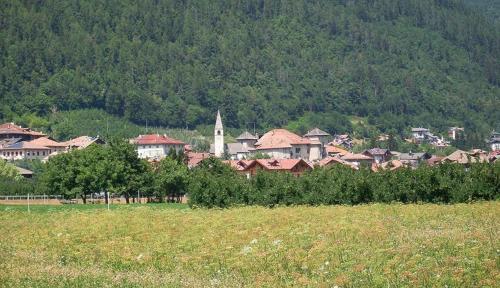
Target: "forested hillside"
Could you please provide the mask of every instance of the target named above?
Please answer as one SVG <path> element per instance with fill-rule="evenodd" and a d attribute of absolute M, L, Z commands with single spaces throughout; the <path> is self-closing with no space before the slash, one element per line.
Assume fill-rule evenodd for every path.
<path fill-rule="evenodd" d="M 498 23 L 500 19 L 500 1 L 498 0 L 465 0 L 465 3 L 469 4 L 472 7 L 474 7 L 478 9 L 488 17 L 492 20 Z"/>
<path fill-rule="evenodd" d="M 170 0 L 112 0 L 102 1 L 54 0 L 42 1 L 0 0 L 0 117 L 6 121 L 27 113 L 47 117 L 55 111 L 96 108 L 124 117 L 138 124 L 190 128 L 213 123 L 216 109 L 220 108 L 227 126 L 241 129 L 254 124 L 260 129 L 287 125 L 291 120 L 315 119 L 316 125 L 348 130 L 350 126 L 330 122 L 347 123 L 346 116 L 366 117 L 370 123 L 383 131 L 392 130 L 402 133 L 410 124 L 444 130 L 450 125 L 464 126 L 475 133 L 487 133 L 500 124 L 500 27 L 460 1 L 448 0 L 326 0 L 308 1 L 286 0 L 204 0 L 192 1 Z"/>

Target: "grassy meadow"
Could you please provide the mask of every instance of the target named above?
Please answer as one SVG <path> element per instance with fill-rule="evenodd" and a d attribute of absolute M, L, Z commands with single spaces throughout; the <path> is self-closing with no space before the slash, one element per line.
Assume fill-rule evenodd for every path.
<path fill-rule="evenodd" d="M 353 206 L 285 207 L 270 209 L 259 207 L 246 207 L 223 210 L 190 209 L 182 205 L 117 205 L 109 212 L 102 205 L 89 209 L 39 206 L 33 207 L 29 214 L 23 206 L 0 206 L 0 287 L 266 287 L 303 286 L 310 287 L 482 287 L 498 287 L 500 283 L 500 202 L 483 202 L 472 204 L 446 205 L 384 205 L 380 204 Z"/>

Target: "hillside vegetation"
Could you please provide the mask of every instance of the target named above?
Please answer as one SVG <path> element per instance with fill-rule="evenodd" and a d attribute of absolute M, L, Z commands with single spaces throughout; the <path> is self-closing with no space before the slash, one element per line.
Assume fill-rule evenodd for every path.
<path fill-rule="evenodd" d="M 312 207 L 295 207 L 271 209 L 252 207 L 222 210 L 157 209 L 151 206 L 121 206 L 109 211 L 96 209 L 76 211 L 54 209 L 29 213 L 0 205 L 0 287 L 336 287 L 495 287 L 498 280 L 498 255 L 500 223 L 499 202 L 486 202 L 474 204 L 448 205 L 383 205 Z"/>
<path fill-rule="evenodd" d="M 464 2 L 472 7 L 474 7 L 489 17 L 489 18 L 497 23 L 499 23 L 500 17 L 500 1 L 496 0 L 465 0 Z"/>
<path fill-rule="evenodd" d="M 268 1 L 264 0 L 236 1 L 214 0 L 191 1 L 161 0 L 134 1 L 130 0 L 91 1 L 59 0 L 39 1 L 1 0 L 0 8 L 0 117 L 8 120 L 20 115 L 33 113 L 43 117 L 56 111 L 86 108 L 98 108 L 140 124 L 169 127 L 192 128 L 212 122 L 217 108 L 221 109 L 228 127 L 239 128 L 253 127 L 264 128 L 286 125 L 290 120 L 310 119 L 311 125 L 325 125 L 331 129 L 350 130 L 346 116 L 368 117 L 371 124 L 382 130 L 393 129 L 401 133 L 409 125 L 429 126 L 444 130 L 449 125 L 465 126 L 471 133 L 486 133 L 500 123 L 498 110 L 500 90 L 500 29 L 476 10 L 470 9 L 459 1 L 447 0 Z M 315 113 L 315 117 L 301 117 L 308 113 Z"/>

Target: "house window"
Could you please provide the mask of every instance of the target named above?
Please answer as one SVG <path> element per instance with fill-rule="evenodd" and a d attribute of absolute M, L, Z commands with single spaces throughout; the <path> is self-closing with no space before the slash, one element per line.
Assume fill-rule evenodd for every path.
<path fill-rule="evenodd" d="M 30 156 L 30 151 L 27 151 L 27 156 Z"/>
<path fill-rule="evenodd" d="M 38 150 L 37 152 L 37 156 L 40 156 L 40 152 Z"/>
<path fill-rule="evenodd" d="M 301 149 L 302 148 L 295 148 L 295 153 L 298 154 L 300 153 Z"/>

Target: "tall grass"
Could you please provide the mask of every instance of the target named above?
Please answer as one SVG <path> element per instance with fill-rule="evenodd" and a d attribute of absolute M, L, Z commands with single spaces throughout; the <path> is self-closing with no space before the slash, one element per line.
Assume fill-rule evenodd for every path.
<path fill-rule="evenodd" d="M 500 202 L 484 202 L 473 204 L 445 205 L 387 205 L 383 204 L 350 206 L 308 207 L 281 207 L 273 209 L 250 207 L 223 210 L 157 209 L 147 206 L 129 206 L 111 211 L 99 210 L 46 211 L 42 213 L 0 209 L 0 286 L 5 287 L 165 287 L 242 287 L 275 287 L 294 286 L 317 287 L 413 287 L 421 286 L 454 287 L 493 287 L 499 285 L 499 260 Z"/>

